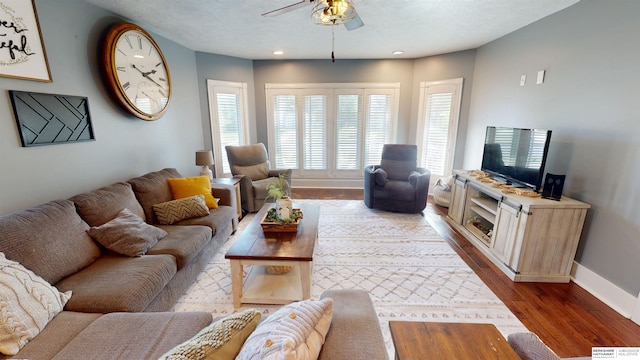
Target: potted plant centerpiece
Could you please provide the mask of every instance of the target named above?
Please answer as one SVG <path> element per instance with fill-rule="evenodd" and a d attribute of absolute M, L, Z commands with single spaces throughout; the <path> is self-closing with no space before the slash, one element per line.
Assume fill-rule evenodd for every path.
<path fill-rule="evenodd" d="M 281 174 L 276 181 L 272 183 L 267 186 L 267 199 L 274 199 L 276 204 L 275 211 L 276 218 L 281 222 L 291 222 L 293 215 L 292 201 L 285 191 L 285 185 L 287 185 L 286 178 Z"/>

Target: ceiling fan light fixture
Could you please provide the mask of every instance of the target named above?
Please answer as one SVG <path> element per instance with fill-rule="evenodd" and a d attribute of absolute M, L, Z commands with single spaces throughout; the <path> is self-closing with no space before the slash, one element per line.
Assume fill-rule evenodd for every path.
<path fill-rule="evenodd" d="M 318 0 L 312 11 L 312 18 L 315 24 L 320 25 L 338 25 L 346 23 L 350 21 L 356 17 L 356 13 L 352 5 L 349 0 Z"/>

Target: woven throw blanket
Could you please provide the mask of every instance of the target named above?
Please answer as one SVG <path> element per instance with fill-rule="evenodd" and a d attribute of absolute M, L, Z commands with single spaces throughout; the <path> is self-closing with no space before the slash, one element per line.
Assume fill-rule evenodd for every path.
<path fill-rule="evenodd" d="M 390 358 L 394 359 L 394 350 L 387 321 L 422 321 L 447 322 L 493 323 L 505 337 L 512 332 L 528 331 L 517 318 L 438 234 L 421 214 L 401 214 L 369 209 L 359 200 L 296 200 L 296 202 L 311 202 L 320 204 L 319 233 L 313 268 L 312 298 L 317 299 L 325 289 L 362 289 L 369 293 L 376 309 Z M 224 254 L 254 215 L 248 215 L 239 223 L 240 227 L 220 253 L 216 254 L 196 281 L 174 307 L 174 311 L 209 311 L 216 317 L 233 313 L 232 297 L 229 261 L 224 259 Z M 281 306 L 243 304 L 242 308 L 257 308 L 265 314 L 270 314 Z"/>

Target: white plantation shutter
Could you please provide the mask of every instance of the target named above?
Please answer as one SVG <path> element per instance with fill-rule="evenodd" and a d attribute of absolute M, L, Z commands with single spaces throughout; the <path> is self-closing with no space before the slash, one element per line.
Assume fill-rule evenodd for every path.
<path fill-rule="evenodd" d="M 430 170 L 432 184 L 438 178 L 452 173 L 458 124 L 462 90 L 462 79 L 455 79 L 435 82 L 421 82 L 420 105 L 416 141 L 419 153 L 419 166 Z"/>
<path fill-rule="evenodd" d="M 367 96 L 366 112 L 367 117 L 365 134 L 364 165 L 372 165 L 380 163 L 383 145 L 389 142 L 391 115 L 391 95 L 387 94 L 371 94 Z"/>
<path fill-rule="evenodd" d="M 216 96 L 218 111 L 218 119 L 220 131 L 220 144 L 223 148 L 228 145 L 237 146 L 241 144 L 242 134 L 240 100 L 238 94 L 233 94 L 217 93 Z M 230 173 L 230 168 L 226 153 L 225 156 L 221 156 L 223 164 L 223 173 Z"/>
<path fill-rule="evenodd" d="M 325 95 L 306 95 L 304 99 L 304 169 L 309 170 L 323 170 L 327 168 L 327 138 L 327 99 Z"/>
<path fill-rule="evenodd" d="M 338 102 L 337 109 L 337 122 L 336 145 L 336 168 L 339 170 L 357 170 L 359 167 L 359 152 L 361 128 L 361 96 L 356 94 L 341 94 L 336 97 Z"/>
<path fill-rule="evenodd" d="M 275 167 L 285 169 L 298 169 L 298 158 L 297 147 L 298 147 L 296 95 L 276 95 L 273 99 L 273 107 L 274 111 L 273 116 L 273 128 L 275 135 Z"/>
<path fill-rule="evenodd" d="M 246 83 L 239 83 L 211 80 L 207 80 L 209 99 L 213 150 L 217 177 L 231 176 L 230 169 L 225 149 L 225 146 L 229 145 L 233 146 L 244 145 L 248 143 L 248 132 L 247 119 L 245 118 L 246 110 Z"/>
<path fill-rule="evenodd" d="M 427 110 L 425 114 L 425 128 L 423 134 L 423 145 L 422 157 L 420 163 L 434 173 L 441 175 L 445 174 L 445 164 L 447 156 L 446 152 L 451 111 L 452 93 L 427 94 Z"/>
<path fill-rule="evenodd" d="M 399 84 L 336 84 L 266 84 L 267 110 L 267 127 L 269 139 L 269 153 L 273 164 L 280 168 L 290 168 L 294 170 L 293 177 L 301 179 L 361 179 L 366 157 L 370 158 L 373 164 L 379 164 L 382 146 L 394 141 L 397 118 Z"/>

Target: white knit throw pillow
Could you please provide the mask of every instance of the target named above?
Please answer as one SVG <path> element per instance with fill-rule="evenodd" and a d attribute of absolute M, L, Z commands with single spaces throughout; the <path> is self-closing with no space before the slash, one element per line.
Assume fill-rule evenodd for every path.
<path fill-rule="evenodd" d="M 71 291 L 62 293 L 43 279 L 16 262 L 8 259 L 0 251 L 0 353 L 7 355 L 14 355 L 40 332 L 54 316 L 61 312 L 64 306 L 71 296 Z"/>
<path fill-rule="evenodd" d="M 245 342 L 236 360 L 307 359 L 317 359 L 331 323 L 333 312 L 333 301 L 330 297 L 318 301 L 308 300 L 293 303 L 285 306 L 266 318 L 258 326 Z"/>

